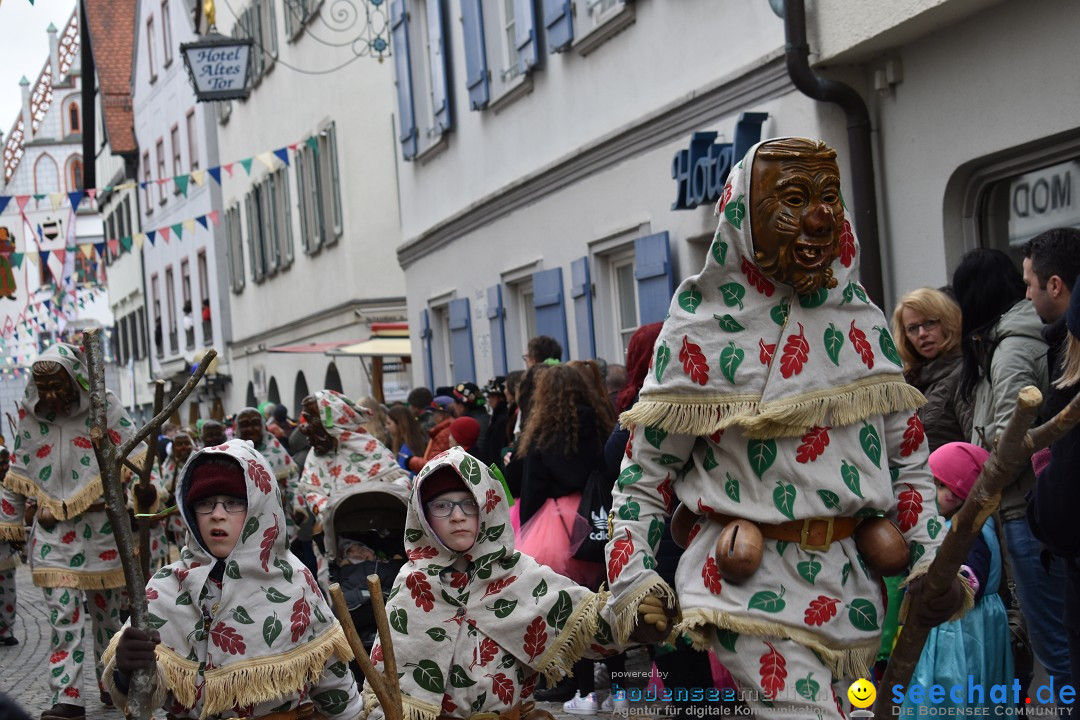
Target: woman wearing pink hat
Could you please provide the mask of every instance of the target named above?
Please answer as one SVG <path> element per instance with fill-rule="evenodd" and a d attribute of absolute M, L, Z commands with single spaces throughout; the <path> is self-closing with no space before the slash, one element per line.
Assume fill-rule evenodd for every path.
<path fill-rule="evenodd" d="M 961 570 L 974 591 L 975 605 L 962 619 L 941 624 L 931 631 L 909 686 L 917 683 L 927 687 L 937 684 L 947 688 L 957 685 L 966 689 L 970 683 L 984 688 L 983 703 L 969 703 L 966 693 L 960 702 L 946 696 L 943 705 L 959 706 L 992 705 L 988 689 L 995 684 L 1009 684 L 1013 678 L 1013 665 L 1007 614 L 1000 593 L 1004 586 L 1001 551 L 993 517 L 989 517 L 976 538 Z M 946 525 L 935 532 L 946 532 L 951 518 L 962 507 L 990 453 L 970 443 L 952 442 L 942 446 L 929 455 L 929 465 L 934 478 L 939 513 L 946 518 Z M 906 717 L 918 712 L 909 699 L 901 715 Z"/>

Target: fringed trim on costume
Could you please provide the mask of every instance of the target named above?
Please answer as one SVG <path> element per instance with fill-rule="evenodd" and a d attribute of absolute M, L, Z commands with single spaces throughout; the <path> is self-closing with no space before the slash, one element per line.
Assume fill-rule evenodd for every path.
<path fill-rule="evenodd" d="M 441 713 L 441 707 L 403 694 L 401 698 L 403 713 L 403 720 L 435 720 Z M 381 707 L 375 694 L 371 689 L 370 684 L 366 683 L 362 694 L 366 715 L 370 718 L 376 710 L 382 712 L 382 717 L 387 715 Z"/>
<path fill-rule="evenodd" d="M 840 648 L 832 647 L 824 644 L 821 637 L 811 632 L 777 623 L 742 617 L 737 617 L 725 612 L 698 609 L 687 612 L 676 631 L 688 635 L 696 649 L 707 650 L 712 646 L 706 634 L 722 628 L 749 635 L 790 639 L 814 651 L 831 671 L 834 677 L 862 677 L 874 661 L 880 646 L 880 637 L 861 644 Z"/>
<path fill-rule="evenodd" d="M 945 622 L 960 620 L 964 615 L 974 607 L 975 592 L 958 570 L 957 575 L 963 581 L 964 597 L 962 608 Z M 932 559 L 922 558 L 914 567 L 899 587 L 906 588 L 914 579 L 926 575 L 932 563 Z M 902 625 L 906 621 L 911 597 L 910 593 L 905 593 L 899 611 L 899 620 Z"/>
<path fill-rule="evenodd" d="M 203 708 L 200 717 L 205 718 L 227 710 L 235 705 L 245 706 L 284 696 L 314 684 L 319 680 L 331 655 L 335 654 L 344 660 L 352 659 L 352 653 L 340 625 L 336 621 L 330 629 L 314 640 L 300 645 L 285 653 L 240 661 L 206 671 L 204 675 Z"/>
<path fill-rule="evenodd" d="M 18 555 L 11 555 L 7 557 L 0 558 L 0 572 L 6 571 L 18 567 L 21 563 Z"/>
<path fill-rule="evenodd" d="M 49 567 L 37 567 L 32 570 L 33 584 L 38 587 L 55 588 L 73 588 L 86 590 L 110 589 L 123 587 L 126 583 L 122 567 L 104 571 L 91 571 L 81 572 L 77 570 Z"/>
<path fill-rule="evenodd" d="M 115 685 L 113 672 L 116 668 L 114 664 L 115 653 L 121 633 L 117 632 L 113 636 L 102 657 L 101 661 L 103 669 L 101 681 L 113 699 L 117 707 L 127 710 L 127 694 L 123 692 Z M 159 646 L 156 649 L 155 677 L 153 692 L 150 699 L 150 707 L 154 709 L 163 707 L 169 689 L 168 680 L 163 661 L 163 654 L 168 653 L 178 661 L 194 665 L 196 673 L 198 665 L 181 659 L 170 651 Z M 193 704 L 195 695 L 194 686 L 195 674 L 185 687 L 191 688 L 190 693 Z M 180 694 L 174 693 L 178 700 Z"/>
<path fill-rule="evenodd" d="M 613 628 L 618 644 L 624 646 L 629 643 L 629 637 L 638 623 L 638 606 L 646 596 L 656 596 L 666 600 L 667 608 L 675 610 L 677 606 L 675 592 L 657 575 L 653 574 L 629 592 L 624 594 L 616 601 L 614 609 L 616 627 Z"/>
<path fill-rule="evenodd" d="M 10 470 L 5 480 L 6 487 L 16 493 L 35 499 L 39 506 L 47 507 L 56 518 L 65 520 L 72 519 L 81 514 L 101 498 L 103 491 L 100 475 L 96 477 L 72 496 L 64 499 L 56 499 L 41 491 L 40 487 L 24 475 Z"/>
<path fill-rule="evenodd" d="M 0 524 L 0 541 L 25 541 L 25 529 L 23 525 L 19 524 L 14 524 L 10 525 L 4 524 Z"/>
<path fill-rule="evenodd" d="M 920 408 L 926 401 L 922 393 L 898 376 L 873 377 L 843 386 L 826 388 L 763 405 L 759 395 L 742 395 L 693 397 L 684 395 L 658 394 L 643 395 L 637 404 L 619 417 L 624 426 L 643 425 L 661 428 L 671 433 L 705 436 L 733 426 L 740 426 L 748 438 L 800 437 L 805 433 L 807 428 L 818 425 L 851 425 L 872 416 Z"/>
<path fill-rule="evenodd" d="M 600 613 L 610 598 L 610 593 L 606 590 L 602 589 L 582 603 L 566 622 L 562 631 L 549 646 L 534 668 L 545 677 L 552 687 L 563 676 L 572 676 L 574 663 L 582 657 L 597 630 Z"/>

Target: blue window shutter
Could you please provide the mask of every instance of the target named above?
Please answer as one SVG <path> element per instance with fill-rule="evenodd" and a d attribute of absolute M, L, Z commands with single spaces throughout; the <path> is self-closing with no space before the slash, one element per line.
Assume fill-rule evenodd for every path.
<path fill-rule="evenodd" d="M 551 54 L 560 52 L 568 48 L 573 40 L 571 0 L 543 0 L 544 16 L 544 21 L 547 32 L 548 50 Z"/>
<path fill-rule="evenodd" d="M 451 353 L 454 365 L 454 377 L 450 379 L 452 383 L 467 382 L 475 382 L 475 370 L 470 312 L 468 298 L 450 300 L 449 307 L 449 322 Z"/>
<path fill-rule="evenodd" d="M 446 44 L 444 39 L 443 0 L 428 0 L 426 5 L 428 17 L 428 34 L 431 72 L 433 111 L 436 132 L 440 134 L 451 128 L 451 116 L 446 51 Z"/>
<path fill-rule="evenodd" d="M 535 8 L 533 0 L 514 0 L 515 39 L 519 56 L 519 69 L 522 74 L 528 73 L 538 62 L 538 48 L 536 38 L 536 23 Z"/>
<path fill-rule="evenodd" d="M 639 323 L 642 325 L 665 320 L 674 289 L 673 269 L 671 265 L 668 232 L 663 232 L 635 239 L 635 277 L 637 281 L 639 305 Z"/>
<path fill-rule="evenodd" d="M 400 132 L 399 137 L 404 159 L 410 160 L 416 156 L 418 148 L 418 135 L 415 121 L 408 33 L 408 19 L 404 0 L 393 0 L 390 7 L 392 44 L 395 67 Z"/>
<path fill-rule="evenodd" d="M 494 375 L 506 375 L 508 363 L 505 336 L 505 314 L 502 301 L 501 285 L 497 284 L 487 289 L 487 317 L 489 321 Z"/>
<path fill-rule="evenodd" d="M 423 356 L 425 364 L 424 370 L 427 388 L 435 388 L 434 377 L 432 341 L 432 332 L 430 326 L 430 317 L 428 309 L 422 309 L 420 316 L 420 333 L 423 349 Z"/>
<path fill-rule="evenodd" d="M 466 83 L 469 95 L 470 106 L 472 110 L 479 110 L 487 106 L 490 96 L 483 21 L 482 0 L 461 0 L 465 58 L 467 79 Z"/>
<path fill-rule="evenodd" d="M 563 349 L 561 360 L 568 360 L 568 342 L 566 317 L 563 294 L 562 268 L 552 268 L 554 269 L 535 272 L 532 276 L 537 333 L 541 335 L 547 335 L 557 340 Z"/>
<path fill-rule="evenodd" d="M 583 359 L 590 359 L 596 357 L 591 282 L 588 255 L 571 262 L 571 296 L 573 300 L 577 338 L 578 355 Z"/>

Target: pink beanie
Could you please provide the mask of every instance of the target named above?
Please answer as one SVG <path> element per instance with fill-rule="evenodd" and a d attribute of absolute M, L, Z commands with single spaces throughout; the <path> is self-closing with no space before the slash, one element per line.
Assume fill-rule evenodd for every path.
<path fill-rule="evenodd" d="M 965 442 L 953 442 L 941 446 L 929 455 L 929 465 L 934 477 L 951 490 L 960 498 L 966 500 L 980 473 L 983 466 L 990 456 L 989 452 L 980 447 Z"/>

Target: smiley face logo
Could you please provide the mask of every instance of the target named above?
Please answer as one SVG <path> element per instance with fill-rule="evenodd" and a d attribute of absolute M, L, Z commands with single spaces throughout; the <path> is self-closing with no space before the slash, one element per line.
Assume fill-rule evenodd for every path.
<path fill-rule="evenodd" d="M 864 678 L 860 678 L 849 687 L 847 694 L 849 700 L 854 707 L 863 709 L 871 706 L 874 702 L 876 698 L 876 689 L 874 685 Z"/>

